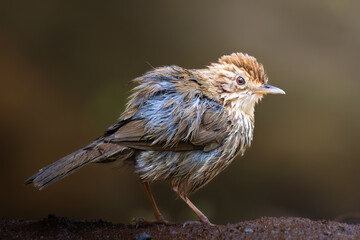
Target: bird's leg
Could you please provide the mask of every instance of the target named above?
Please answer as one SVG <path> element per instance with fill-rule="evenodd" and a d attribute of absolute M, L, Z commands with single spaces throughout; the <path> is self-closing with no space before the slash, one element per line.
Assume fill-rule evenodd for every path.
<path fill-rule="evenodd" d="M 201 222 L 210 225 L 212 225 L 206 216 L 190 201 L 190 199 L 179 192 L 177 187 L 173 186 L 172 187 L 173 191 L 191 208 L 199 218 Z"/>
<path fill-rule="evenodd" d="M 159 210 L 157 206 L 153 196 L 150 189 L 149 184 L 148 182 L 142 182 L 143 185 L 146 191 L 148 197 L 150 201 L 153 208 L 155 219 L 156 217 L 156 221 L 163 223 L 168 223 L 162 215 Z"/>

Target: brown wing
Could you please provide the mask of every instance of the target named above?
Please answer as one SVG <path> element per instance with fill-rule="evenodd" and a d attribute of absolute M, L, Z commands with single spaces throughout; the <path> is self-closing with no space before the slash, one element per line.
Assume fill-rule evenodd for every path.
<path fill-rule="evenodd" d="M 172 142 L 170 144 L 156 141 L 157 137 L 152 134 L 149 134 L 147 130 L 147 122 L 145 119 L 129 120 L 126 123 L 118 124 L 119 128 L 104 139 L 107 142 L 115 143 L 132 148 L 141 150 L 164 151 L 188 151 L 197 150 L 210 151 L 215 149 L 220 146 L 228 134 L 229 124 L 224 113 L 211 109 L 207 109 L 202 116 L 201 122 L 197 127 L 196 133 L 189 139 L 182 140 L 176 139 Z"/>
<path fill-rule="evenodd" d="M 108 129 L 108 130 L 102 138 L 107 142 L 115 143 L 135 149 L 146 150 L 188 151 L 197 150 L 210 151 L 219 147 L 227 136 L 230 128 L 225 111 L 220 104 L 204 96 L 200 90 L 201 85 L 193 73 L 180 67 L 174 66 L 156 69 L 135 80 L 141 84 L 134 90 L 138 91 L 132 95 L 125 111 L 118 122 Z"/>

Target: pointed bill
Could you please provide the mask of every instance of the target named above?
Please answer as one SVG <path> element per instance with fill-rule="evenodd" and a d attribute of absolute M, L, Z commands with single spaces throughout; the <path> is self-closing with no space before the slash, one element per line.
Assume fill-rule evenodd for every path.
<path fill-rule="evenodd" d="M 262 87 L 256 88 L 252 91 L 255 93 L 260 94 L 285 94 L 285 93 L 282 89 L 272 86 L 268 84 L 264 84 Z"/>

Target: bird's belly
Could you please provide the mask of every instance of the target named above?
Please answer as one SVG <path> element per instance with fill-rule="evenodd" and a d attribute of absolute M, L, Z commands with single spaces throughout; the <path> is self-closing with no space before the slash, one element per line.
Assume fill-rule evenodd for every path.
<path fill-rule="evenodd" d="M 234 157 L 226 157 L 221 148 L 219 148 L 209 152 L 197 151 L 180 152 L 162 151 L 145 151 L 141 152 L 136 161 L 135 168 L 141 179 L 144 181 L 150 182 L 160 180 L 170 181 L 171 185 L 179 187 L 177 188 L 186 195 L 202 187 L 207 183 L 227 166 L 229 165 L 233 158 Z"/>

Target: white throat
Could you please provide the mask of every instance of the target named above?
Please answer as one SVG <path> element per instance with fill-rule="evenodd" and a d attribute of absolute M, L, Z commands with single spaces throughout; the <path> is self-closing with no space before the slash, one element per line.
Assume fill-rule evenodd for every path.
<path fill-rule="evenodd" d="M 240 147 L 236 149 L 242 156 L 245 151 L 251 144 L 253 138 L 254 122 L 254 116 L 255 106 L 257 102 L 262 98 L 258 95 L 251 95 L 245 94 L 240 96 L 238 95 L 237 97 L 227 101 L 227 103 L 225 99 L 225 107 L 226 111 L 231 119 L 233 124 L 232 127 L 233 138 L 232 141 L 235 145 Z M 232 154 L 237 154 L 235 153 L 233 148 Z"/>

